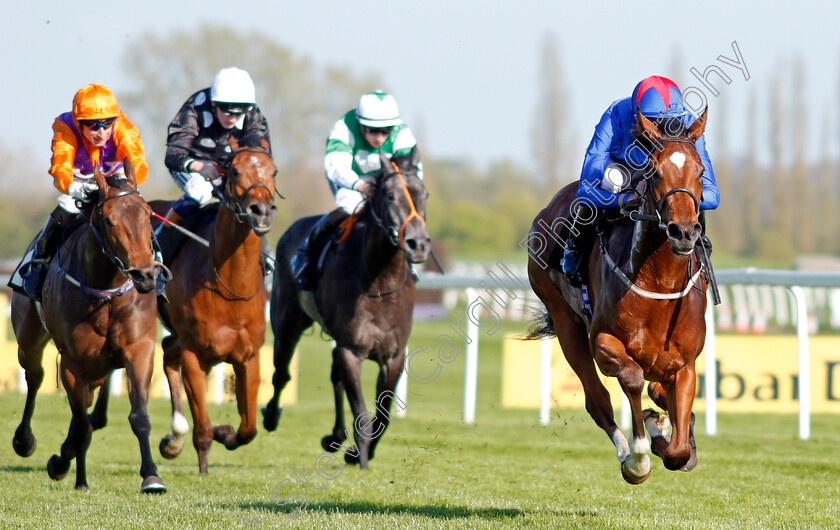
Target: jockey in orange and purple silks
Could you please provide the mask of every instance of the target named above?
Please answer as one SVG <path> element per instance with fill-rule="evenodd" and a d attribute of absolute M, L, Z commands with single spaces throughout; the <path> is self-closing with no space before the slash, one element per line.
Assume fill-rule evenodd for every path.
<path fill-rule="evenodd" d="M 120 110 L 115 95 L 106 87 L 99 84 L 90 84 L 80 89 L 74 97 L 72 111 L 59 115 L 53 124 L 52 157 L 49 172 L 54 177 L 54 186 L 63 193 L 58 199 L 59 204 L 50 215 L 46 224 L 33 243 L 9 281 L 9 286 L 21 293 L 38 300 L 45 273 L 60 240 L 62 231 L 81 214 L 76 202 L 87 203 L 91 194 L 98 188 L 93 178 L 94 169 L 98 167 L 105 176 L 123 176 L 123 160 L 128 157 L 135 169 L 135 180 L 138 185 L 147 178 L 149 169 L 145 157 L 143 144 L 137 129 Z"/>

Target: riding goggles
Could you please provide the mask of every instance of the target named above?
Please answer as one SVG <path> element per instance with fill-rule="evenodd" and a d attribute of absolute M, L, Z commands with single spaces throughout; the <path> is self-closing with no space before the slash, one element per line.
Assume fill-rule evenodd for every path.
<path fill-rule="evenodd" d="M 390 135 L 394 127 L 374 128 L 365 126 L 361 126 L 361 132 L 373 135 L 381 135 L 390 136 Z"/>
<path fill-rule="evenodd" d="M 117 118 L 113 117 L 109 118 L 94 120 L 79 120 L 80 125 L 84 127 L 88 127 L 91 131 L 95 132 L 103 128 L 109 128 Z"/>
<path fill-rule="evenodd" d="M 251 110 L 253 105 L 241 103 L 215 102 L 216 107 L 224 114 L 230 116 L 237 116 L 246 113 Z"/>

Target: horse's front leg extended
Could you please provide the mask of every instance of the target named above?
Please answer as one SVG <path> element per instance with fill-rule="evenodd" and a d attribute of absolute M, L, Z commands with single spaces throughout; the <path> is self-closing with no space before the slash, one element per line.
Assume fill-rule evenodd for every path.
<path fill-rule="evenodd" d="M 335 361 L 342 367 L 343 383 L 354 419 L 354 438 L 356 445 L 355 456 L 352 450 L 345 452 L 345 461 L 350 464 L 358 463 L 361 469 L 367 469 L 369 457 L 369 448 L 374 435 L 372 431 L 373 422 L 365 406 L 361 388 L 361 361 L 353 352 L 346 348 L 338 347 L 335 351 Z"/>
<path fill-rule="evenodd" d="M 694 362 L 686 365 L 677 372 L 672 385 L 663 384 L 665 391 L 669 414 L 673 428 L 670 442 L 662 455 L 663 463 L 668 470 L 676 470 L 683 469 L 687 471 L 691 470 L 697 464 L 696 451 L 691 442 L 693 435 L 693 417 L 692 410 L 696 386 L 696 375 Z"/>
<path fill-rule="evenodd" d="M 140 473 L 143 480 L 141 487 L 141 493 L 161 493 L 166 491 L 166 486 L 157 474 L 157 470 L 152 457 L 149 439 L 151 427 L 147 409 L 148 391 L 152 376 L 154 356 L 154 340 L 148 340 L 149 344 L 145 347 L 145 351 L 137 351 L 144 347 L 137 343 L 134 353 L 127 353 L 125 362 L 131 408 L 129 416 L 129 421 L 133 431 L 139 442 L 141 461 Z"/>
<path fill-rule="evenodd" d="M 644 418 L 641 406 L 641 396 L 645 383 L 643 371 L 639 365 L 627 356 L 625 345 L 612 335 L 600 334 L 595 340 L 596 356 L 597 362 L 604 372 L 615 375 L 630 403 L 632 415 L 632 438 L 625 440 L 618 428 L 612 439 L 615 443 L 623 477 L 629 484 L 640 484 L 649 477 L 651 466 L 649 453 L 650 447 L 645 431 Z M 627 453 L 622 460 L 621 453 L 626 443 Z"/>
<path fill-rule="evenodd" d="M 199 473 L 203 475 L 208 473 L 208 458 L 209 450 L 213 440 L 213 430 L 208 415 L 206 404 L 206 381 L 207 373 L 202 367 L 195 352 L 184 349 L 182 353 L 182 366 L 184 385 L 194 422 L 193 442 L 198 455 L 199 467 Z"/>
<path fill-rule="evenodd" d="M 222 425 L 214 426 L 213 431 L 214 439 L 224 445 L 228 450 L 232 450 L 251 441 L 256 435 L 256 413 L 257 397 L 259 386 L 259 350 L 245 363 L 237 363 L 233 365 L 235 376 L 235 389 L 238 409 L 241 419 L 239 429 L 234 432 L 231 425 Z"/>

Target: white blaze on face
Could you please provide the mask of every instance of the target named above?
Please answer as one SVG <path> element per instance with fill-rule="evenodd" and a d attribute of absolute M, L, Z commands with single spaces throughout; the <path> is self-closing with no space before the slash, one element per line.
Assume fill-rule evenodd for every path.
<path fill-rule="evenodd" d="M 686 159 L 685 154 L 678 152 L 674 152 L 668 159 L 679 169 L 681 169 Z"/>

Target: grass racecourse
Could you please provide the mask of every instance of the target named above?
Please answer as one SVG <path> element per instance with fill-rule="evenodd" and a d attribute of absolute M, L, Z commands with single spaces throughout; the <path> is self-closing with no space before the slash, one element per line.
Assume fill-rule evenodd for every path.
<path fill-rule="evenodd" d="M 792 415 L 720 415 L 717 436 L 704 435 L 702 414 L 697 414 L 699 465 L 692 473 L 668 472 L 654 456 L 651 477 L 642 485 L 630 486 L 622 480 L 611 442 L 582 410 L 553 410 L 550 426 L 539 426 L 536 410 L 501 410 L 501 335 L 481 337 L 476 424 L 462 425 L 463 359 L 446 366 L 435 381 L 425 385 L 409 382 L 407 418 L 396 419 L 385 435 L 368 472 L 335 464 L 321 470 L 336 475 L 330 480 L 321 479 L 314 470 L 322 451 L 319 441 L 331 428 L 333 416 L 329 371 L 329 346 L 315 334 L 302 341 L 299 403 L 286 408 L 277 432 L 268 434 L 261 427 L 253 443 L 230 453 L 217 443 L 211 449 L 209 475 L 198 476 L 196 455 L 190 441 L 179 459 L 166 462 L 157 451 L 157 443 L 169 429 L 169 404 L 160 398 L 150 402 L 155 460 L 170 491 L 157 497 L 140 494 L 139 453 L 127 419 L 129 404 L 126 396 L 112 399 L 109 426 L 94 434 L 88 455 L 89 493 L 73 491 L 75 463 L 64 481 L 50 481 L 44 467 L 49 456 L 57 452 L 69 426 L 70 411 L 64 395 L 41 395 L 32 425 L 39 442 L 35 454 L 26 460 L 15 455 L 10 442 L 25 400 L 21 393 L 0 393 L 0 528 L 177 528 L 732 528 L 838 528 L 840 516 L 840 417 L 814 416 L 810 441 L 797 439 L 797 418 Z M 449 322 L 416 323 L 410 344 L 424 347 L 448 328 Z M 239 424 L 234 402 L 210 407 L 212 422 Z M 368 362 L 363 380 L 366 400 L 372 409 L 375 365 Z M 305 475 L 309 469 L 310 490 L 295 481 L 295 474 Z M 505 331 L 522 331 L 527 324 L 505 323 Z M 284 506 L 275 499 L 292 496 Z"/>

